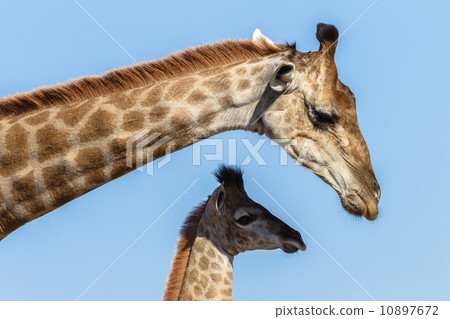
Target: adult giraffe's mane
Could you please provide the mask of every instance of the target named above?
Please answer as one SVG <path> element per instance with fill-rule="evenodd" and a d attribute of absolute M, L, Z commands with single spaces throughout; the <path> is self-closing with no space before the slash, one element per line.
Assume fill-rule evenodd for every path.
<path fill-rule="evenodd" d="M 173 54 L 167 57 L 127 67 L 115 69 L 101 75 L 84 77 L 62 84 L 40 88 L 29 92 L 8 96 L 0 99 L 0 118 L 21 114 L 42 108 L 74 102 L 116 92 L 139 87 L 204 70 L 210 68 L 244 61 L 248 59 L 259 57 L 282 51 L 286 45 L 273 45 L 261 40 L 257 43 L 247 40 L 226 40 L 218 43 L 204 45 Z"/>
<path fill-rule="evenodd" d="M 163 298 L 164 301 L 177 301 L 179 297 L 187 266 L 188 261 L 193 244 L 197 235 L 198 226 L 206 208 L 207 200 L 193 210 L 186 219 L 181 229 L 177 245 L 177 249 L 168 278 Z"/>

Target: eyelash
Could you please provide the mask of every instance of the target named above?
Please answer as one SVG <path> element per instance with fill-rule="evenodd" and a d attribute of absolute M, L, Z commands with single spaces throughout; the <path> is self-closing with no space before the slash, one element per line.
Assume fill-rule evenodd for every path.
<path fill-rule="evenodd" d="M 336 117 L 331 114 L 323 112 L 314 111 L 316 119 L 320 122 L 323 123 L 332 124 L 336 122 Z"/>
<path fill-rule="evenodd" d="M 337 121 L 337 117 L 335 114 L 331 114 L 326 112 L 317 111 L 312 105 L 305 100 L 305 104 L 309 112 L 310 118 L 312 117 L 315 121 L 321 124 L 333 124 Z"/>

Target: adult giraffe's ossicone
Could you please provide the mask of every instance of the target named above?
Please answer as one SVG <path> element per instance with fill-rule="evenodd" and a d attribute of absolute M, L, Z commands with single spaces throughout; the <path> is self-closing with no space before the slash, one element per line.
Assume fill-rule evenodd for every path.
<path fill-rule="evenodd" d="M 371 164 L 368 149 L 358 127 L 354 97 L 350 90 L 338 80 L 334 57 L 338 35 L 335 26 L 319 24 L 317 32 L 320 48 L 318 52 L 300 53 L 292 46 L 273 43 L 257 30 L 253 40 L 226 41 L 187 50 L 162 59 L 108 72 L 104 75 L 82 78 L 78 80 L 0 99 L 0 240 L 19 227 L 100 186 L 170 152 L 174 152 L 195 142 L 225 131 L 241 129 L 264 134 L 284 147 L 290 156 L 331 185 L 340 195 L 344 208 L 349 212 L 372 220 L 377 217 L 380 192 Z"/>

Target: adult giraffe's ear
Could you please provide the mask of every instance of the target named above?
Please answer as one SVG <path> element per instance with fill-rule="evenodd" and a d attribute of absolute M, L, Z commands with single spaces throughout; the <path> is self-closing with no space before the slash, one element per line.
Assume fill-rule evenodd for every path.
<path fill-rule="evenodd" d="M 275 46 L 274 42 L 267 37 L 257 28 L 256 28 L 253 34 L 252 41 L 253 42 L 256 44 L 260 45 L 265 43 L 270 45 L 271 46 Z"/>
<path fill-rule="evenodd" d="M 295 66 L 293 63 L 289 62 L 285 62 L 281 64 L 280 64 L 276 70 L 276 71 L 269 84 L 272 89 L 278 92 L 284 92 L 286 89 L 292 82 L 294 80 Z"/>
<path fill-rule="evenodd" d="M 320 42 L 320 46 L 319 51 L 331 58 L 334 59 L 334 55 L 336 50 L 337 44 L 339 37 L 339 33 L 337 29 L 334 25 L 321 23 L 317 24 L 316 38 Z"/>

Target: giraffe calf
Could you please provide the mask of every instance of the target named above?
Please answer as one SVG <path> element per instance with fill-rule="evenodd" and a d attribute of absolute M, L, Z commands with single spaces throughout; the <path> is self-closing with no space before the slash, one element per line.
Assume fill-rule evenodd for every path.
<path fill-rule="evenodd" d="M 246 251 L 259 249 L 270 250 L 279 248 L 288 254 L 307 249 L 299 232 L 293 229 L 272 214 L 265 208 L 248 197 L 244 188 L 242 173 L 239 169 L 225 166 L 221 166 L 215 174 L 221 185 L 217 187 L 209 198 L 187 217 L 178 242 L 177 251 L 168 280 L 163 300 L 232 300 L 233 276 L 233 260 L 236 255 Z"/>

